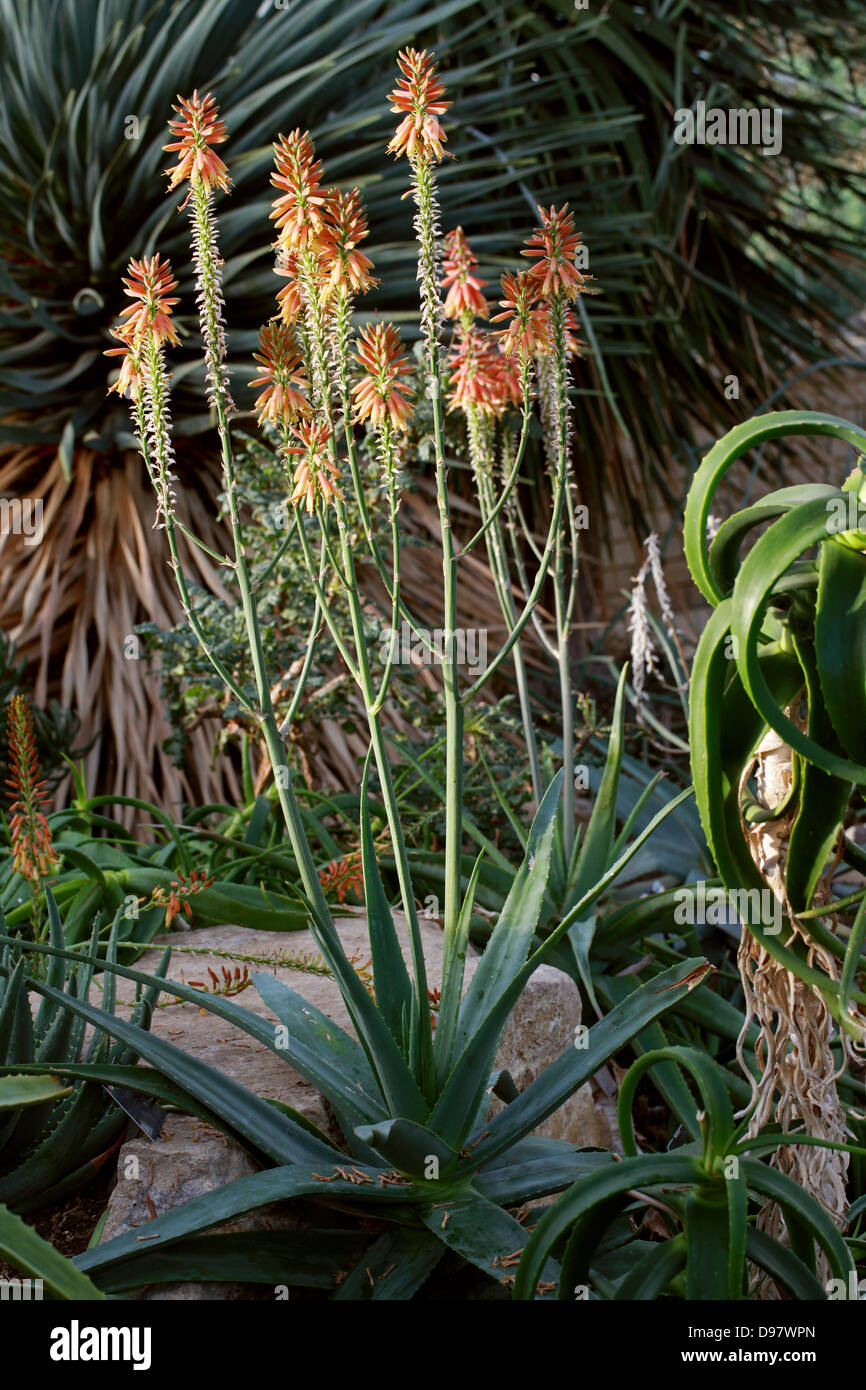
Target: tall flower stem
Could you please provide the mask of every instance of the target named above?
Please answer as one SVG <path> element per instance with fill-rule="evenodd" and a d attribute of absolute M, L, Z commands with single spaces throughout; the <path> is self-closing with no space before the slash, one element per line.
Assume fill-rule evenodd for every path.
<path fill-rule="evenodd" d="M 428 989 L 425 958 L 407 848 L 381 720 L 382 701 L 373 681 L 363 614 L 344 499 L 339 495 L 334 501 L 347 602 L 356 657 L 356 678 L 364 703 L 370 737 L 391 839 L 402 903 L 407 922 L 416 992 L 413 1007 L 417 1012 L 417 1027 L 411 1031 L 418 1037 L 418 1077 L 423 1091 L 432 1097 L 433 1085 L 431 1062 L 433 1039 L 427 1000 Z M 301 259 L 302 272 L 300 279 L 314 368 L 312 378 L 313 402 L 331 427 L 329 442 L 332 460 L 337 461 L 331 402 L 330 376 L 324 325 L 311 255 Z M 344 339 L 337 366 L 341 387 L 348 379 Z M 399 595 L 399 574 L 391 576 L 390 596 Z M 346 417 L 347 395 L 343 405 Z"/>
<path fill-rule="evenodd" d="M 469 406 L 466 411 L 469 436 L 470 459 L 475 477 L 482 522 L 480 533 L 484 535 L 490 568 L 500 607 L 508 631 L 512 631 L 517 619 L 501 522 L 501 498 L 495 503 L 491 474 L 492 461 L 477 407 Z M 538 804 L 544 795 L 534 722 L 532 717 L 526 665 L 520 642 L 514 646 L 512 655 L 524 736 L 529 763 L 533 796 Z M 524 437 L 526 432 L 527 403 L 524 419 Z"/>
<path fill-rule="evenodd" d="M 421 300 L 421 320 L 426 356 L 426 379 L 432 407 L 437 501 L 442 545 L 444 629 L 442 673 L 446 718 L 445 835 L 443 996 L 454 975 L 463 973 L 458 927 L 462 902 L 463 716 L 457 665 L 457 567 L 444 454 L 441 364 L 438 338 L 440 303 L 436 246 L 438 215 L 434 169 L 430 158 L 422 154 L 412 161 L 412 189 L 416 207 L 415 223 L 419 247 L 418 275 Z M 439 1058 L 447 1061 L 451 1040 L 440 1021 L 434 1047 Z"/>
<path fill-rule="evenodd" d="M 333 922 L 304 829 L 301 813 L 292 787 L 291 773 L 273 705 L 256 603 L 253 595 L 238 504 L 238 488 L 229 425 L 232 406 L 227 383 L 220 280 L 221 260 L 219 256 L 211 195 L 200 180 L 193 180 L 191 209 L 194 251 L 198 276 L 200 322 L 208 376 L 209 396 L 216 413 L 223 477 L 233 548 L 233 564 L 251 656 L 258 703 L 257 716 L 274 774 L 278 798 L 315 926 L 322 932 L 333 932 Z"/>
<path fill-rule="evenodd" d="M 555 385 L 555 404 L 557 475 L 563 479 L 569 528 L 558 528 L 552 574 L 554 587 L 557 634 L 557 657 L 562 711 L 563 759 L 563 817 L 565 862 L 569 863 L 575 836 L 574 763 L 574 707 L 571 678 L 569 642 L 571 619 L 574 601 L 574 589 L 566 599 L 565 552 L 567 543 L 572 551 L 572 564 L 577 565 L 576 538 L 568 479 L 568 359 L 566 343 L 566 300 L 561 293 L 552 297 L 551 320 Z"/>

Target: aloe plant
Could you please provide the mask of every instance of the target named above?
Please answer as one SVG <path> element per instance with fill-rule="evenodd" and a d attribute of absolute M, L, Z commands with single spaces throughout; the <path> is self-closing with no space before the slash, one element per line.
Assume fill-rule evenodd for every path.
<path fill-rule="evenodd" d="M 4 937 L 0 968 L 0 1203 L 25 1213 L 61 1198 L 93 1177 L 117 1143 L 127 1118 L 101 1085 L 80 1080 L 71 1086 L 57 1084 L 56 1068 L 84 1059 L 106 1066 L 106 1079 L 110 1081 L 114 1068 L 130 1066 L 136 1059 L 135 1048 L 125 1044 L 111 1045 L 105 1034 L 96 1034 L 85 1048 L 85 1024 L 64 1006 L 68 1001 L 85 1001 L 94 978 L 94 956 L 84 959 L 65 950 L 67 937 L 49 888 L 46 892 L 51 945 L 60 952 L 47 965 L 43 978 L 34 975 L 19 938 Z M 137 1035 L 145 1036 L 157 991 L 152 989 L 143 991 L 132 1013 Z M 102 1010 L 110 1016 L 115 1004 L 114 980 L 109 972 L 103 977 Z M 116 921 L 106 946 L 106 961 L 116 961 L 120 920 Z M 30 1000 L 38 984 L 50 986 L 53 997 L 44 999 L 34 1013 Z M 97 917 L 90 938 L 90 953 L 96 949 L 101 922 Z M 47 1070 L 47 1076 L 37 1077 L 25 1074 L 28 1063 Z"/>
<path fill-rule="evenodd" d="M 284 1107 L 261 1099 L 203 1062 L 80 999 L 65 998 L 46 981 L 35 981 L 37 991 L 137 1052 L 151 1066 L 113 1069 L 98 1061 L 56 1068 L 60 1075 L 100 1081 L 113 1074 L 123 1084 L 186 1108 L 219 1126 L 271 1166 L 149 1222 L 146 1248 L 130 1233 L 75 1258 L 104 1289 L 114 1291 L 155 1281 L 191 1278 L 207 1267 L 217 1279 L 250 1278 L 249 1236 L 215 1238 L 213 1247 L 188 1239 L 230 1217 L 280 1198 L 314 1198 L 384 1222 L 383 1234 L 357 1258 L 357 1240 L 335 1247 L 329 1280 L 337 1298 L 408 1298 L 424 1283 L 448 1249 L 508 1288 L 526 1231 L 509 1211 L 613 1160 L 604 1151 L 580 1152 L 566 1142 L 532 1136 L 532 1131 L 631 1039 L 698 986 L 710 968 L 699 957 L 683 961 L 632 992 L 578 1039 L 520 1094 L 493 1062 L 508 1016 L 525 983 L 656 827 L 652 823 L 540 946 L 531 949 L 551 862 L 562 775 L 549 788 L 533 825 L 524 860 L 465 995 L 457 976 L 443 976 L 439 1018 L 453 1018 L 439 1081 L 427 1095 L 418 1083 L 411 1046 L 411 985 L 388 904 L 369 858 L 365 863 L 376 999 L 361 986 L 336 935 L 332 943 L 334 972 L 358 1038 L 353 1038 L 292 990 L 265 973 L 254 976 L 254 986 L 278 1023 L 272 1024 L 236 1003 L 108 961 L 105 971 L 198 1004 L 269 1048 L 321 1091 L 341 1124 L 345 1151 Z M 265 1282 L 322 1283 L 321 1257 L 309 1275 L 302 1241 L 275 1239 L 253 1277 Z M 487 1119 L 493 1091 L 511 1103 L 491 1120 Z M 61 949 L 28 942 L 23 949 L 62 959 Z M 344 1281 L 334 1284 L 347 1250 L 356 1256 Z M 544 1271 L 540 1297 L 556 1272 L 553 1261 Z M 45 1070 L 38 1065 L 17 1068 L 26 1076 Z"/>
<path fill-rule="evenodd" d="M 557 1296 L 564 1301 L 593 1296 L 625 1301 L 646 1300 L 674 1294 L 692 1301 L 736 1301 L 749 1295 L 749 1264 L 765 1272 L 794 1299 L 827 1299 L 829 1289 L 818 1277 L 816 1246 L 843 1289 L 849 1290 L 855 1265 L 847 1245 L 824 1209 L 790 1177 L 761 1162 L 758 1155 L 783 1143 L 803 1143 L 801 1136 L 744 1137 L 745 1122 L 736 1125 L 724 1071 L 702 1053 L 690 1048 L 667 1047 L 648 1052 L 631 1066 L 622 1081 L 618 1102 L 618 1118 L 625 1158 L 578 1180 L 542 1214 L 526 1245 L 516 1276 L 514 1298 L 531 1300 L 540 1274 L 553 1249 L 564 1244 Z M 700 1141 L 661 1154 L 637 1152 L 632 1113 L 637 1086 L 647 1072 L 661 1063 L 677 1065 L 695 1081 L 701 1100 Z M 671 1229 L 668 1238 L 653 1242 L 633 1238 L 623 1247 L 620 1238 L 615 1279 L 604 1273 L 605 1263 L 599 1249 L 622 1212 L 640 1213 L 648 1199 L 657 1201 Z M 758 1228 L 749 1207 L 767 1196 L 780 1205 L 795 1240 L 791 1249 Z"/>
<path fill-rule="evenodd" d="M 754 1086 L 752 1132 L 757 1134 L 774 1112 L 786 1128 L 798 1123 L 807 1134 L 841 1140 L 849 1125 L 837 1082 L 846 1048 L 863 1043 L 866 996 L 861 978 L 866 911 L 862 888 L 842 902 L 832 900 L 832 871 L 839 860 L 862 872 L 865 857 L 843 832 L 853 793 L 866 785 L 866 744 L 864 740 L 866 545 L 861 516 L 866 432 L 835 415 L 788 410 L 756 417 L 730 432 L 709 451 L 693 481 L 684 520 L 686 555 L 695 582 L 714 610 L 694 654 L 690 706 L 691 758 L 698 808 L 721 879 L 728 891 L 769 893 L 773 911 L 745 913 L 739 956 L 748 1019 L 759 1023 L 759 1077 Z M 708 540 L 707 525 L 714 493 L 747 449 L 787 437 L 839 440 L 855 452 L 856 466 L 840 487 L 825 483 L 785 487 L 736 512 Z M 845 1216 L 847 1159 L 818 1161 L 806 1147 L 777 1156 L 841 1223 Z"/>

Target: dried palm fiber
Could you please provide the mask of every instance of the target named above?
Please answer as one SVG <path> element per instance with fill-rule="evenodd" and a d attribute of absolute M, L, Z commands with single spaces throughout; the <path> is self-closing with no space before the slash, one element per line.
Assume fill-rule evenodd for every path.
<path fill-rule="evenodd" d="M 835 1142 L 845 1142 L 851 1137 L 836 1085 L 839 1074 L 831 1045 L 837 1030 L 821 994 L 787 970 L 768 953 L 757 936 L 744 927 L 737 957 L 745 995 L 745 1020 L 738 1042 L 738 1058 L 754 1092 L 747 1135 L 754 1138 L 773 1117 L 786 1133 L 798 1132 Z M 806 944 L 808 963 L 835 981 L 839 978 L 836 957 L 812 940 L 790 909 L 785 892 L 785 870 L 789 836 L 796 812 L 795 806 L 773 820 L 743 827 L 753 860 L 791 922 L 789 943 L 799 938 Z M 816 1199 L 837 1225 L 843 1226 L 847 1209 L 846 1188 L 849 1154 L 816 1146 L 784 1145 L 775 1150 L 770 1162 Z M 784 806 L 792 784 L 792 751 L 771 729 L 741 779 L 741 793 L 754 772 L 758 800 L 768 809 Z M 759 1228 L 787 1244 L 784 1220 L 776 1204 L 768 1201 L 758 1216 Z M 744 1057 L 746 1033 L 753 1020 L 760 1028 L 755 1048 L 758 1073 L 756 1080 Z M 776 1284 L 756 1276 L 756 1285 L 767 1299 L 780 1297 Z M 824 1281 L 830 1273 L 824 1262 L 817 1270 Z M 847 1053 L 848 1039 L 842 1034 L 843 1058 Z"/>
<path fill-rule="evenodd" d="M 129 641 L 138 622 L 172 625 L 180 616 L 167 562 L 168 554 L 162 533 L 152 529 L 153 506 L 138 456 L 130 452 L 111 459 L 83 449 L 77 453 L 71 478 L 66 478 L 57 461 L 40 449 L 7 454 L 0 464 L 0 492 L 42 500 L 44 536 L 40 545 L 27 545 L 25 536 L 0 535 L 0 629 L 11 635 L 27 662 L 37 705 L 53 697 L 77 712 L 81 720 L 80 743 L 96 740 L 83 759 L 88 788 L 155 800 L 176 811 L 182 800 L 215 800 L 239 790 L 232 768 L 211 769 L 215 727 L 204 724 L 194 732 L 187 767 L 179 770 L 162 747 L 170 731 L 163 716 L 157 675 L 135 656 Z M 186 516 L 207 542 L 218 548 L 219 536 L 202 493 L 216 491 L 216 472 L 206 461 L 195 457 L 196 488 L 185 491 Z M 190 572 L 214 593 L 222 591 L 216 567 L 201 550 L 192 547 L 186 561 Z M 68 776 L 58 785 L 54 804 L 62 805 L 69 790 Z"/>

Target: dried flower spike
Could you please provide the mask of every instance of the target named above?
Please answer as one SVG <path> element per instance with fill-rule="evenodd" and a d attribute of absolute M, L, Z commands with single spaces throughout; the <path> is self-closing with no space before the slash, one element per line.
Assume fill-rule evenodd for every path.
<path fill-rule="evenodd" d="M 370 420 L 374 427 L 380 427 L 387 419 L 392 427 L 398 430 L 406 430 L 414 412 L 408 398 L 412 395 L 411 386 L 402 379 L 413 371 L 403 351 L 399 333 L 394 325 L 381 323 L 363 328 L 358 338 L 356 360 L 364 370 L 361 379 L 353 388 L 357 422 Z"/>
<path fill-rule="evenodd" d="M 389 153 L 404 154 L 411 160 L 420 159 L 440 163 L 445 155 L 443 146 L 447 138 L 438 119 L 451 104 L 443 100 L 444 90 L 432 58 L 424 51 L 409 48 L 400 52 L 397 60 L 403 76 L 389 96 L 392 111 L 403 114 L 403 118 L 387 148 Z"/>
<path fill-rule="evenodd" d="M 225 164 L 211 147 L 228 139 L 225 124 L 218 116 L 214 97 L 209 92 L 201 99 L 196 90 L 189 100 L 178 96 L 178 106 L 173 107 L 179 118 L 169 122 L 169 127 L 175 139 L 163 147 L 166 152 L 179 152 L 178 162 L 174 167 L 165 171 L 169 178 L 169 189 L 173 190 L 182 182 L 188 179 L 191 185 L 200 182 L 207 190 L 214 187 L 226 192 L 230 185 L 228 170 Z"/>

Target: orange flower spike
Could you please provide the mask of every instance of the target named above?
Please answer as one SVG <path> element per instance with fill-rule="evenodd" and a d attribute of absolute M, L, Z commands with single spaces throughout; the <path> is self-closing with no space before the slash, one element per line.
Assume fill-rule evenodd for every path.
<path fill-rule="evenodd" d="M 275 220 L 279 233 L 278 244 L 291 252 L 298 253 L 305 251 L 318 240 L 323 228 L 323 211 L 328 195 L 321 187 L 322 167 L 315 157 L 315 150 L 309 133 L 296 130 L 289 136 L 280 136 L 274 147 L 275 170 L 270 182 L 283 193 L 274 202 L 271 219 Z"/>
<path fill-rule="evenodd" d="M 303 392 L 308 386 L 301 359 L 294 336 L 289 328 L 282 322 L 272 321 L 260 331 L 260 353 L 253 354 L 254 358 L 264 369 L 264 373 L 249 384 L 254 387 L 262 386 L 266 388 L 256 400 L 254 409 L 260 424 L 267 420 L 276 425 L 290 423 L 299 415 L 310 415 L 310 405 Z"/>
<path fill-rule="evenodd" d="M 139 261 L 132 259 L 128 266 L 129 276 L 123 278 L 125 294 L 134 301 L 120 312 L 126 321 L 115 333 L 127 344 L 138 346 L 149 332 L 157 344 L 168 342 L 176 346 L 180 341 L 171 319 L 173 306 L 179 302 L 178 298 L 169 296 L 178 284 L 172 277 L 170 265 L 157 255 Z"/>
<path fill-rule="evenodd" d="M 404 116 L 386 149 L 397 156 L 404 154 L 412 161 L 416 158 L 431 159 L 438 163 L 446 156 L 443 146 L 447 138 L 438 119 L 449 107 L 451 103 L 443 100 L 444 90 L 432 58 L 424 51 L 409 48 L 399 52 L 397 61 L 403 76 L 389 96 L 391 110 Z"/>
<path fill-rule="evenodd" d="M 444 251 L 442 287 L 449 287 L 442 310 L 447 319 L 460 319 L 463 315 L 488 317 L 488 306 L 481 289 L 487 282 L 473 273 L 478 263 L 465 237 L 462 227 L 457 227 L 444 237 Z"/>
<path fill-rule="evenodd" d="M 124 330 L 121 326 L 110 329 L 112 336 L 122 343 L 121 347 L 106 350 L 103 355 L 107 357 L 121 357 L 119 377 L 109 388 L 109 392 L 114 392 L 133 401 L 138 400 L 142 382 L 142 375 L 140 354 L 135 344 L 129 341 L 129 329 Z"/>
<path fill-rule="evenodd" d="M 303 299 L 298 278 L 298 257 L 282 247 L 278 247 L 275 268 L 275 273 L 286 281 L 277 294 L 279 316 L 284 325 L 290 326 L 297 322 L 303 308 Z"/>
<path fill-rule="evenodd" d="M 351 892 L 362 897 L 364 888 L 360 851 L 354 851 L 338 860 L 332 861 L 319 871 L 319 881 L 326 895 L 332 892 L 336 893 L 338 903 L 342 904 Z"/>
<path fill-rule="evenodd" d="M 566 205 L 560 209 L 541 209 L 542 224 L 528 240 L 522 254 L 536 260 L 529 273 L 535 282 L 539 298 L 546 298 L 555 293 L 560 293 L 573 300 L 585 288 L 587 278 L 576 267 L 575 258 L 582 245 L 579 233 L 575 231 L 573 218 Z"/>
<path fill-rule="evenodd" d="M 10 776 L 6 784 L 15 796 L 11 806 L 10 833 L 13 869 L 24 876 L 36 891 L 44 877 L 60 864 L 59 856 L 52 843 L 51 832 L 43 808 L 49 800 L 41 777 L 31 712 L 25 696 L 15 695 L 9 701 L 7 719 Z"/>
<path fill-rule="evenodd" d="M 308 419 L 293 426 L 293 435 L 299 442 L 286 448 L 287 454 L 298 459 L 294 472 L 294 489 L 289 500 L 294 507 L 304 501 L 308 514 L 313 513 L 317 499 L 321 499 L 326 506 L 334 499 L 342 496 L 338 486 L 339 471 L 330 455 L 328 447 L 331 436 L 331 430 L 327 423 L 317 425 Z"/>
<path fill-rule="evenodd" d="M 463 409 L 473 406 L 487 414 L 499 414 L 511 400 L 519 401 L 521 397 L 519 372 L 516 365 L 491 346 L 489 338 L 476 329 L 471 329 L 461 339 L 450 361 L 451 385 L 448 410 Z"/>
<path fill-rule="evenodd" d="M 177 114 L 177 119 L 169 121 L 169 128 L 175 138 L 163 148 L 168 152 L 179 152 L 178 163 L 173 167 L 165 171 L 169 179 L 169 191 L 174 189 L 187 178 L 191 185 L 199 181 L 208 191 L 212 186 L 226 192 L 231 187 L 227 166 L 211 147 L 227 140 L 226 126 L 218 115 L 215 101 L 210 92 L 200 99 L 196 90 L 190 100 L 178 96 L 179 105 L 172 108 Z"/>
<path fill-rule="evenodd" d="M 413 413 L 409 399 L 413 389 L 402 379 L 413 371 L 408 359 L 403 353 L 399 333 L 395 325 L 380 323 L 362 328 L 358 340 L 355 358 L 363 370 L 362 378 L 352 389 L 356 411 L 355 422 L 370 420 L 374 427 L 379 427 L 387 418 L 393 428 L 403 431 L 407 429 Z"/>
<path fill-rule="evenodd" d="M 377 283 L 370 274 L 374 263 L 358 249 L 358 243 L 369 235 L 359 190 L 355 188 L 348 193 L 332 191 L 324 206 L 324 221 L 319 243 L 321 258 L 324 296 L 326 300 L 337 288 L 346 293 L 363 294 Z"/>
<path fill-rule="evenodd" d="M 508 327 L 500 332 L 499 338 L 501 351 L 509 357 L 515 352 L 522 360 L 546 354 L 551 350 L 549 316 L 546 310 L 537 304 L 537 287 L 531 271 L 527 270 L 516 274 L 505 274 L 501 281 L 503 297 L 499 302 L 503 312 L 492 316 L 491 322 L 508 322 Z"/>

